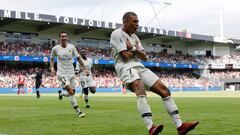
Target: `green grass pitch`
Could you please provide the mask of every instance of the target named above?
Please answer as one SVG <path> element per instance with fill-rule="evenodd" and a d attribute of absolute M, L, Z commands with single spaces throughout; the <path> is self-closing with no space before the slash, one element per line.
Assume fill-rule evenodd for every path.
<path fill-rule="evenodd" d="M 136 97 L 132 94 L 123 95 L 121 94 L 105 94 L 99 93 L 95 95 L 91 95 L 90 99 L 91 109 L 84 109 L 84 101 L 78 97 L 77 98 L 80 108 L 86 113 L 86 117 L 82 118 L 78 118 L 71 106 L 69 101 L 66 97 L 61 101 L 58 100 L 57 94 L 42 94 L 41 99 L 36 99 L 35 95 L 15 96 L 17 95 L 0 95 L 0 135 L 148 135 L 145 125 L 137 111 L 136 104 Z M 200 124 L 188 135 L 240 135 L 240 92 L 231 92 L 227 93 L 223 92 L 197 92 L 193 93 L 189 92 L 184 92 L 182 93 L 174 93 L 173 95 L 182 117 L 183 121 L 195 120 L 199 120 Z M 163 106 L 162 101 L 158 96 L 151 94 L 148 98 L 153 114 L 154 123 L 158 124 L 160 123 L 164 124 L 162 135 L 175 135 L 177 134 L 175 126 Z"/>

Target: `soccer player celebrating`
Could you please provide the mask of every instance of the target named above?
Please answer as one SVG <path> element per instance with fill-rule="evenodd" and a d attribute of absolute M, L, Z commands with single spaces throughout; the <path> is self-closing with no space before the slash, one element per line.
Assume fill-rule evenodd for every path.
<path fill-rule="evenodd" d="M 139 21 L 137 15 L 133 12 L 128 12 L 124 14 L 122 19 L 123 23 L 123 26 L 113 31 L 111 35 L 110 43 L 112 47 L 112 53 L 114 57 L 115 63 L 114 67 L 118 75 L 124 83 L 127 88 L 136 94 L 137 98 L 137 108 L 147 128 L 150 135 L 156 135 L 162 131 L 164 125 L 160 125 L 154 126 L 152 119 L 152 113 L 149 105 L 147 101 L 147 98 L 145 86 L 151 91 L 161 96 L 164 105 L 167 111 L 176 125 L 177 129 L 179 135 L 184 135 L 196 127 L 199 122 L 198 121 L 188 122 L 183 123 L 180 116 L 178 109 L 173 99 L 169 90 L 161 81 L 158 76 L 153 73 L 152 71 L 145 67 L 139 60 L 139 59 L 143 61 L 147 61 L 146 55 L 139 39 L 135 34 L 136 30 L 138 29 L 138 25 Z"/>
<path fill-rule="evenodd" d="M 81 50 L 83 51 L 80 51 L 80 54 L 83 60 L 82 60 L 85 66 L 89 72 L 88 74 L 87 72 L 87 74 L 80 69 L 78 68 L 80 67 L 78 62 L 77 61 L 76 67 L 76 71 L 79 72 L 80 70 L 80 83 L 84 97 L 85 102 L 86 104 L 86 108 L 90 108 L 89 102 L 89 98 L 88 96 L 89 90 L 93 95 L 96 91 L 95 82 L 92 76 L 91 72 L 92 66 L 93 68 L 92 64 L 92 60 L 91 58 L 87 58 L 86 52 L 87 53 L 85 50 Z"/>
<path fill-rule="evenodd" d="M 68 43 L 68 37 L 66 32 L 61 32 L 59 35 L 60 40 L 60 44 L 53 47 L 51 53 L 50 68 L 52 73 L 55 73 L 54 66 L 54 57 L 57 57 L 57 76 L 60 83 L 60 85 L 63 89 L 67 90 L 69 97 L 69 99 L 78 116 L 82 118 L 83 116 L 84 118 L 85 114 L 81 112 L 79 107 L 75 98 L 75 84 L 76 78 L 74 70 L 73 61 L 73 59 L 75 56 L 82 67 L 84 72 L 87 72 L 85 66 L 80 57 L 74 45 Z M 59 93 L 59 97 L 60 95 L 62 93 Z"/>

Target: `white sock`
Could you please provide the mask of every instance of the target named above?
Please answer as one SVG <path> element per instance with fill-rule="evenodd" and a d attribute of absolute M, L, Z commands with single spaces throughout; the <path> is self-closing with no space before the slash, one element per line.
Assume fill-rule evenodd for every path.
<path fill-rule="evenodd" d="M 84 93 L 84 99 L 87 105 L 89 105 L 88 102 L 88 95 L 85 95 Z"/>
<path fill-rule="evenodd" d="M 167 96 L 169 97 L 163 98 L 163 102 L 167 111 L 170 115 L 172 118 L 172 119 L 174 122 L 177 128 L 181 126 L 182 124 L 181 118 L 179 113 L 178 110 L 178 109 L 174 101 L 171 96 Z"/>
<path fill-rule="evenodd" d="M 69 97 L 69 95 L 67 91 L 62 91 L 60 95 L 67 97 Z"/>
<path fill-rule="evenodd" d="M 78 106 L 77 102 L 74 95 L 70 95 L 69 98 L 70 101 L 73 107 L 78 114 L 80 111 L 80 110 Z"/>
<path fill-rule="evenodd" d="M 148 130 L 150 130 L 150 128 L 151 128 L 153 124 L 152 119 L 152 115 L 150 107 L 148 103 L 147 102 L 146 96 L 138 96 L 137 99 L 137 107 L 139 112 L 142 117 L 144 122 L 146 125 Z"/>

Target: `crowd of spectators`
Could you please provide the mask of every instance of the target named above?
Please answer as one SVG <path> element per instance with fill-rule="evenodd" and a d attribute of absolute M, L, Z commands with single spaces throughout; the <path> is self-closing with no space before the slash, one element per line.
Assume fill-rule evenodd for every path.
<path fill-rule="evenodd" d="M 23 42 L 16 42 L 10 43 L 4 42 L 0 42 L 0 55 L 9 55 L 28 56 L 49 56 L 50 54 L 51 49 L 53 46 L 53 45 L 45 43 L 46 44 L 34 44 Z M 170 63 L 187 63 L 192 64 L 196 63 L 195 57 L 190 55 L 176 54 L 169 54 L 165 52 L 158 52 L 148 51 L 146 52 L 149 58 L 149 61 L 157 62 Z M 83 47 L 76 45 L 78 46 L 76 46 L 78 50 L 84 49 L 87 50 L 88 54 L 89 57 L 99 59 L 107 59 L 105 60 L 113 59 L 111 56 L 110 48 L 89 48 Z"/>
<path fill-rule="evenodd" d="M 170 54 L 165 51 L 155 52 L 157 51 L 146 51 L 146 53 L 149 59 L 149 61 L 157 62 L 170 63 L 179 63 L 196 64 L 200 64 L 201 62 L 205 64 L 210 63 L 235 63 L 240 62 L 240 54 L 238 53 L 223 56 L 219 57 L 218 56 L 214 57 L 198 56 L 194 56 L 187 54 L 183 54 L 179 53 L 175 54 Z M 39 44 L 23 42 L 10 42 L 12 43 L 4 42 L 0 42 L 0 55 L 8 55 L 29 56 L 49 56 L 51 51 L 51 49 L 54 45 L 49 43 L 45 43 Z M 110 48 L 90 48 L 82 47 L 79 45 L 76 46 L 78 50 L 84 49 L 88 51 L 88 56 L 93 58 L 100 59 L 105 59 L 107 60 L 112 59 L 110 51 Z"/>
<path fill-rule="evenodd" d="M 228 78 L 226 79 L 233 78 L 240 78 L 240 71 L 238 70 L 212 70 L 210 73 L 210 77 L 224 79 Z"/>
<path fill-rule="evenodd" d="M 208 57 L 204 56 L 200 57 L 196 56 L 186 55 L 180 53 L 176 54 L 169 54 L 165 51 L 160 52 L 152 51 L 146 51 L 148 58 L 149 56 L 149 61 L 157 62 L 170 63 L 183 63 L 196 64 L 201 60 L 208 64 L 212 62 L 217 63 L 240 63 L 240 54 L 235 54 L 227 55 L 220 57 Z M 47 43 L 38 44 L 27 42 L 10 42 L 12 43 L 4 42 L 0 42 L 0 55 L 8 55 L 31 56 L 49 56 L 51 49 L 54 45 Z M 162 70 L 160 71 L 154 71 L 161 79 L 167 86 L 172 87 L 208 87 L 213 85 L 204 79 L 200 79 L 190 72 L 180 72 L 176 70 L 171 70 L 170 72 L 166 70 Z M 20 69 L 15 68 L 10 71 L 8 67 L 0 66 L 0 75 L 5 77 L 5 81 L 0 83 L 0 87 L 12 88 L 17 87 L 17 80 L 20 73 L 24 74 L 27 78 L 26 87 L 34 87 L 34 72 L 35 68 L 33 67 L 26 70 L 20 68 Z M 117 76 L 113 69 L 107 69 L 99 68 L 93 72 L 94 79 L 96 80 L 96 87 L 121 87 L 122 83 Z M 110 51 L 110 48 L 89 48 L 78 46 L 77 45 L 77 49 L 80 50 L 84 49 L 88 52 L 88 56 L 92 58 L 99 59 L 112 59 Z M 240 78 L 239 71 L 235 70 L 212 70 L 210 76 L 210 77 L 225 78 Z M 56 76 L 52 76 L 46 68 L 42 68 L 44 73 L 43 78 L 43 87 L 48 87 L 53 88 L 58 87 L 58 81 Z M 79 85 L 77 82 L 77 86 Z"/>
<path fill-rule="evenodd" d="M 238 53 L 232 53 L 234 54 L 221 56 L 211 57 L 207 59 L 208 63 L 220 63 L 229 64 L 240 63 L 240 54 Z"/>
<path fill-rule="evenodd" d="M 155 62 L 170 63 L 180 63 L 191 64 L 195 64 L 197 63 L 196 59 L 197 58 L 193 56 L 186 54 L 188 55 L 178 54 L 170 54 L 163 51 L 161 52 L 156 52 L 150 51 L 152 52 L 146 52 L 147 55 L 150 60 L 151 61 Z"/>
<path fill-rule="evenodd" d="M 209 87 L 214 86 L 211 84 L 206 80 L 201 79 L 196 76 L 191 72 L 187 71 L 165 70 L 162 70 L 158 71 L 154 71 L 160 78 L 168 87 Z M 0 75 L 4 77 L 5 82 L 0 82 L 0 87 L 3 88 L 15 88 L 17 87 L 17 83 L 18 77 L 20 73 L 24 75 L 26 78 L 26 82 L 25 86 L 31 88 L 35 87 L 35 82 L 34 78 L 35 74 L 35 69 L 36 68 L 32 67 L 25 69 L 19 69 L 15 70 L 15 68 L 10 68 L 6 66 L 1 66 L 0 69 Z M 93 73 L 94 80 L 96 81 L 96 87 L 104 88 L 115 87 L 121 87 L 122 83 L 117 76 L 116 72 L 111 67 L 110 69 L 106 68 L 96 68 Z M 48 88 L 55 88 L 59 87 L 58 81 L 56 75 L 53 75 L 45 68 L 42 69 L 43 73 L 43 81 L 42 86 Z M 77 87 L 79 87 L 79 76 L 77 76 Z"/>
<path fill-rule="evenodd" d="M 6 42 L 0 42 L 0 55 L 8 55 L 29 56 L 47 56 L 49 55 L 51 50 L 50 50 L 53 46 L 53 45 L 45 43 L 46 44 L 38 44 L 32 43 L 32 44 L 25 42 L 10 42 L 12 43 Z"/>
<path fill-rule="evenodd" d="M 0 81 L 0 88 L 16 88 L 17 86 L 18 77 L 21 75 L 25 76 L 26 80 L 25 87 L 31 88 L 35 87 L 35 78 L 34 80 L 35 74 L 35 69 L 36 68 L 32 67 L 25 69 L 13 68 L 9 68 L 9 66 L 0 66 L 0 76 L 4 78 L 4 81 Z M 109 87 L 119 87 L 123 84 L 122 83 L 116 75 L 116 74 L 114 71 L 114 69 L 109 70 L 105 69 L 100 69 L 98 70 L 94 70 L 93 75 L 94 79 L 96 82 L 96 87 L 108 88 Z M 58 80 L 56 75 L 52 75 L 47 68 L 42 68 L 43 76 L 43 78 L 42 87 L 51 88 L 58 88 L 59 86 Z M 79 86 L 79 76 L 77 76 L 77 81 L 76 83 L 78 88 Z"/>
<path fill-rule="evenodd" d="M 176 87 L 180 88 L 185 87 L 210 87 L 215 86 L 209 82 L 209 81 L 204 78 L 200 78 L 198 75 L 194 75 L 192 72 L 186 71 L 168 70 L 163 70 L 155 72 L 165 84 L 166 85 L 169 87 Z"/>

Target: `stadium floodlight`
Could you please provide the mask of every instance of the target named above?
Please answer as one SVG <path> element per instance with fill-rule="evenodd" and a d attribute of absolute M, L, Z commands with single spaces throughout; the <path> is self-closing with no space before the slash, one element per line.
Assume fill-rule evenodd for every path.
<path fill-rule="evenodd" d="M 220 36 L 221 38 L 225 38 L 224 34 L 223 25 L 223 2 L 224 1 L 220 0 L 220 21 L 219 19 L 220 23 Z"/>
<path fill-rule="evenodd" d="M 153 6 L 153 1 L 149 1 L 149 3 L 150 3 L 153 10 L 154 11 L 154 15 L 152 19 L 150 19 L 150 20 L 148 23 L 147 22 L 145 26 L 147 26 L 155 19 L 157 19 L 159 27 L 160 25 L 161 27 L 160 22 L 158 16 L 160 12 L 161 14 L 161 11 L 164 11 L 162 10 L 168 6 L 172 5 L 172 3 L 168 2 L 166 2 L 162 3 L 165 5 L 157 12 L 156 12 Z"/>
<path fill-rule="evenodd" d="M 158 1 L 160 0 L 141 0 L 144 1 L 149 2 L 157 4 L 162 4 Z"/>
<path fill-rule="evenodd" d="M 172 5 L 172 3 L 168 2 L 164 2 L 165 5 Z"/>

